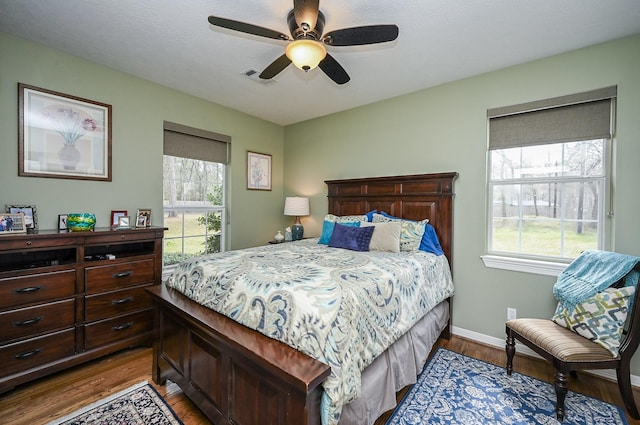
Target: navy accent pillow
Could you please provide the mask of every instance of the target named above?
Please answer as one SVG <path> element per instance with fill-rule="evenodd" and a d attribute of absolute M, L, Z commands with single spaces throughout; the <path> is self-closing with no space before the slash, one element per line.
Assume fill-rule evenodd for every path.
<path fill-rule="evenodd" d="M 317 244 L 323 244 L 327 245 L 330 241 L 333 233 L 336 222 L 332 221 L 324 220 L 322 232 Z M 342 222 L 341 224 L 347 226 L 356 227 L 360 226 L 360 222 Z"/>
<path fill-rule="evenodd" d="M 368 227 L 352 227 L 343 225 L 339 223 L 336 223 L 329 243 L 329 247 L 342 248 L 357 251 L 369 251 L 369 244 L 375 228 L 374 226 Z"/>

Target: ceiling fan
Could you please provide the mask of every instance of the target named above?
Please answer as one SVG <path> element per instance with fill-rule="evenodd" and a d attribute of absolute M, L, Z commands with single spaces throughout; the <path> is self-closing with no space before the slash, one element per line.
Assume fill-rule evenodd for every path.
<path fill-rule="evenodd" d="M 319 0 L 293 0 L 293 9 L 288 13 L 287 22 L 291 36 L 263 27 L 234 20 L 213 16 L 208 17 L 209 24 L 245 33 L 289 42 L 284 53 L 263 70 L 259 77 L 263 79 L 271 79 L 281 72 L 291 63 L 302 70 L 307 71 L 319 66 L 322 71 L 337 84 L 345 84 L 351 79 L 342 66 L 326 51 L 326 46 L 351 46 L 381 43 L 396 40 L 399 31 L 397 25 L 377 25 L 353 27 L 336 30 L 323 34 L 325 22 L 325 16 L 319 9 Z"/>

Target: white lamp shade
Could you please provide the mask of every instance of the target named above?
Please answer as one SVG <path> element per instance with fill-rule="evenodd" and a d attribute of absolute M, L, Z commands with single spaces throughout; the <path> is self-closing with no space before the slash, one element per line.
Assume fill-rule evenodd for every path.
<path fill-rule="evenodd" d="M 309 215 L 309 199 L 305 197 L 286 197 L 284 211 L 284 215 L 289 216 L 304 216 Z"/>

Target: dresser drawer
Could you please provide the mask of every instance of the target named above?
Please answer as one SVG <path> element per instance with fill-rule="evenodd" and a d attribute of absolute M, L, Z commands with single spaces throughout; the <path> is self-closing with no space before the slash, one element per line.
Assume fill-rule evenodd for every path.
<path fill-rule="evenodd" d="M 2 364 L 2 375 L 5 376 L 22 371 L 70 356 L 74 354 L 75 329 L 67 330 L 28 340 L 8 345 L 0 348 L 0 364 Z"/>
<path fill-rule="evenodd" d="M 67 270 L 63 271 L 0 279 L 0 309 L 10 308 L 34 303 L 59 299 L 73 296 L 75 294 L 76 274 L 75 270 Z"/>
<path fill-rule="evenodd" d="M 27 235 L 15 240 L 11 240 L 3 241 L 2 250 L 16 250 L 31 249 L 44 248 L 63 247 L 76 245 L 78 240 L 70 235 L 63 235 L 66 237 L 59 237 L 57 234 L 56 237 L 44 237 L 41 235 L 35 235 L 31 236 Z"/>
<path fill-rule="evenodd" d="M 161 238 L 164 233 L 164 229 L 161 230 L 157 229 L 131 229 L 133 230 L 115 231 L 103 234 L 94 234 L 90 235 L 90 241 L 91 245 L 102 244 L 112 244 L 120 242 L 143 241 L 151 241 L 157 238 Z"/>
<path fill-rule="evenodd" d="M 13 340 L 23 339 L 49 331 L 73 327 L 75 322 L 75 299 L 70 299 L 37 306 L 6 311 L 0 314 L 0 345 Z"/>
<path fill-rule="evenodd" d="M 85 299 L 85 321 L 93 321 L 116 316 L 139 310 L 151 308 L 152 304 L 150 294 L 145 289 L 148 285 L 141 287 L 118 291 L 110 292 L 98 295 L 88 296 Z"/>
<path fill-rule="evenodd" d="M 85 325 L 85 349 L 88 350 L 147 332 L 152 330 L 153 318 L 152 314 L 153 310 L 149 310 L 118 317 L 113 319 L 96 322 L 91 324 Z"/>
<path fill-rule="evenodd" d="M 103 266 L 89 267 L 85 268 L 85 288 L 87 294 L 94 294 L 134 286 L 153 281 L 154 275 L 154 259 L 144 260 L 112 264 Z"/>

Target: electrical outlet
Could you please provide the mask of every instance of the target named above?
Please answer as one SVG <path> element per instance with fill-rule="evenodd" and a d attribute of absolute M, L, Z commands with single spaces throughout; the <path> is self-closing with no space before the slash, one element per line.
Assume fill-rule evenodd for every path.
<path fill-rule="evenodd" d="M 517 309 L 515 308 L 507 308 L 507 320 L 512 320 L 517 318 Z"/>

